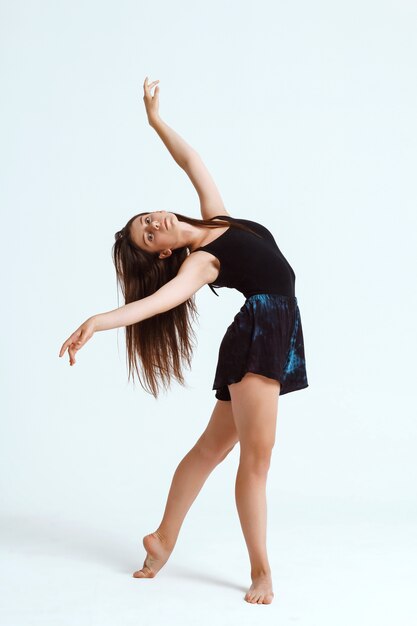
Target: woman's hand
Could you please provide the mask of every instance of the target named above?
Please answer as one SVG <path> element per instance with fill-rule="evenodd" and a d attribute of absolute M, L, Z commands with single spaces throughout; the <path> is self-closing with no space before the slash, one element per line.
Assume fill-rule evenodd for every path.
<path fill-rule="evenodd" d="M 148 77 L 146 77 L 144 83 L 144 96 L 143 98 L 148 118 L 149 123 L 159 116 L 159 86 L 156 86 L 153 97 L 151 94 L 151 88 L 159 82 L 159 80 L 154 81 L 148 85 Z"/>
<path fill-rule="evenodd" d="M 96 329 L 94 317 L 91 317 L 82 324 L 63 344 L 59 353 L 59 357 L 62 357 L 68 347 L 68 352 L 70 360 L 70 365 L 75 364 L 75 355 L 78 350 L 85 345 L 85 344 L 93 335 Z"/>

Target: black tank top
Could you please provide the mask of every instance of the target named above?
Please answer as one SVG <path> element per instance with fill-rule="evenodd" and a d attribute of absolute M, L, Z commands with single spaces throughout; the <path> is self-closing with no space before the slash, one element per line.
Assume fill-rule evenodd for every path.
<path fill-rule="evenodd" d="M 193 251 L 202 250 L 214 255 L 220 261 L 220 270 L 216 281 L 208 285 L 218 297 L 213 287 L 223 287 L 234 288 L 241 292 L 247 298 L 252 295 L 261 293 L 278 294 L 288 296 L 295 296 L 295 283 L 296 275 L 288 262 L 279 249 L 271 232 L 261 224 L 250 220 L 218 215 L 211 219 L 222 218 L 247 225 L 263 237 L 261 238 L 252 233 L 231 226 L 224 233 L 208 244 Z"/>

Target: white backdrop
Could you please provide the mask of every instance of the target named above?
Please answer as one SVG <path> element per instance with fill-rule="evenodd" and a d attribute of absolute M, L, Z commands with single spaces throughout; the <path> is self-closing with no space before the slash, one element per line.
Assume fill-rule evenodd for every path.
<path fill-rule="evenodd" d="M 378 626 L 414 616 L 416 525 L 415 291 L 416 235 L 416 4 L 410 1 L 190 2 L 69 2 L 1 0 L 1 209 L 3 293 L 2 317 L 1 522 L 1 619 L 8 626 L 34 624 L 131 625 L 142 619 L 158 623 L 213 624 L 294 623 Z M 186 388 L 176 384 L 156 401 L 138 385 L 128 384 L 123 329 L 98 333 L 78 354 L 75 367 L 57 356 L 62 343 L 88 316 L 120 307 L 111 253 L 115 234 L 135 212 L 163 209 L 200 217 L 197 192 L 146 120 L 142 85 L 145 76 L 160 80 L 160 116 L 199 152 L 217 183 L 229 214 L 265 223 L 294 269 L 304 334 L 309 388 L 279 399 L 277 439 L 268 480 L 268 546 L 276 596 L 272 605 L 250 605 L 242 600 L 250 581 L 249 561 L 234 502 L 234 482 L 239 456 L 238 446 L 212 474 L 189 512 L 171 560 L 153 581 L 130 578 L 143 562 L 142 536 L 159 526 L 174 469 L 206 426 L 215 403 L 212 387 L 219 343 L 244 299 L 237 291 L 221 289 L 217 299 L 206 285 L 196 296 L 199 310 L 198 343 Z"/>

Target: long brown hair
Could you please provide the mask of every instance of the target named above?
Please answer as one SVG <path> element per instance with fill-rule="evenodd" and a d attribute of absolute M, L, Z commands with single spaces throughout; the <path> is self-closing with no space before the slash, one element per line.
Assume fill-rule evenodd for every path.
<path fill-rule="evenodd" d="M 171 378 L 175 378 L 180 384 L 184 386 L 183 363 L 190 369 L 195 341 L 195 334 L 191 323 L 197 319 L 198 314 L 194 295 L 174 308 L 125 327 L 128 370 L 128 382 L 132 376 L 133 383 L 135 370 L 142 388 L 157 398 L 161 384 L 167 390 L 171 383 Z M 191 251 L 186 247 L 172 249 L 172 254 L 164 259 L 159 259 L 158 252 L 148 252 L 137 246 L 131 238 L 131 224 L 136 218 L 150 212 L 143 212 L 133 216 L 121 230 L 115 233 L 115 242 L 112 249 L 112 255 L 118 283 L 124 296 L 125 304 L 142 299 L 154 293 L 161 287 L 176 276 L 182 264 Z M 183 221 L 195 226 L 218 228 L 228 226 L 260 235 L 247 226 L 224 218 L 218 221 L 191 218 L 178 213 L 174 213 L 179 221 Z M 141 363 L 142 376 L 137 362 Z"/>

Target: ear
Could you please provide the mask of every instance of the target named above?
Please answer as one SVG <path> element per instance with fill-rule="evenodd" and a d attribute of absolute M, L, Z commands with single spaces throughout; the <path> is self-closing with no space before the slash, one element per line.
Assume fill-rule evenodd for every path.
<path fill-rule="evenodd" d="M 166 249 L 162 251 L 161 251 L 158 258 L 161 259 L 167 258 L 172 255 L 172 250 L 170 249 Z"/>

